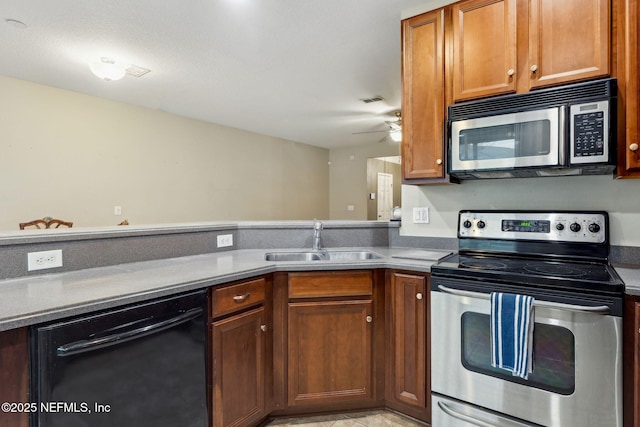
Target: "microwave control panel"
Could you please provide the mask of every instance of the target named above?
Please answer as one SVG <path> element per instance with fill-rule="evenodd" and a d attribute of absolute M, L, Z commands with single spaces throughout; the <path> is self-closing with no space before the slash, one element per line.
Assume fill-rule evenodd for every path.
<path fill-rule="evenodd" d="M 570 122 L 570 163 L 575 164 L 608 162 L 609 158 L 609 101 L 601 101 L 595 102 L 571 105 L 569 118 Z"/>

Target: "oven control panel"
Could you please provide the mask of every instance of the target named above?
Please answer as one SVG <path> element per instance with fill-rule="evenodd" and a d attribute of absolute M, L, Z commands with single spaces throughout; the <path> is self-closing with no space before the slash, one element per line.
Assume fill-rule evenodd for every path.
<path fill-rule="evenodd" d="M 606 213 L 598 212 L 530 212 L 461 211 L 459 215 L 458 232 L 458 238 L 500 239 L 507 240 L 531 240 L 569 242 L 602 243 L 606 241 L 608 223 Z"/>

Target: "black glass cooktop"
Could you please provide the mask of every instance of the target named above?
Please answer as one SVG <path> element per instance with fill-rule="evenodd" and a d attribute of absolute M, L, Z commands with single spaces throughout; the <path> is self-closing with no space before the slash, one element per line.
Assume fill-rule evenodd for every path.
<path fill-rule="evenodd" d="M 624 290 L 622 281 L 610 265 L 605 262 L 584 262 L 568 260 L 559 260 L 543 258 L 528 258 L 504 256 L 493 256 L 452 254 L 442 259 L 430 269 L 433 276 L 441 276 L 516 284 L 520 285 L 587 290 L 601 291 L 617 293 Z"/>

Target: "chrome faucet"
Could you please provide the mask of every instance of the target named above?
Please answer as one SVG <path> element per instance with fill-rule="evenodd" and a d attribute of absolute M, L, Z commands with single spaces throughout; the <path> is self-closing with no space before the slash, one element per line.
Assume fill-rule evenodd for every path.
<path fill-rule="evenodd" d="M 322 241 L 321 232 L 323 228 L 322 222 L 316 219 L 314 219 L 313 228 L 313 232 L 314 230 L 313 236 L 312 249 L 314 250 L 318 250 L 318 251 L 322 249 Z"/>

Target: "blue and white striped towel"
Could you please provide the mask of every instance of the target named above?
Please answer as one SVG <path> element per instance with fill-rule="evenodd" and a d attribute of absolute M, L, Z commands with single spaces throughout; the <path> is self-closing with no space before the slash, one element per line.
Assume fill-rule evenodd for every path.
<path fill-rule="evenodd" d="M 491 322 L 492 366 L 510 371 L 512 375 L 527 379 L 532 370 L 533 331 L 534 327 L 534 298 L 530 296 L 506 293 L 492 292 L 491 297 Z"/>

